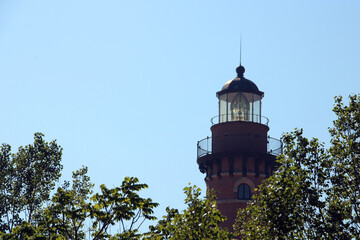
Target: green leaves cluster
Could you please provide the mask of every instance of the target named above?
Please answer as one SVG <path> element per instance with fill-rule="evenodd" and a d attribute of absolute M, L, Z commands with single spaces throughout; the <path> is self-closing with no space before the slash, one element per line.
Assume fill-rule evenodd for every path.
<path fill-rule="evenodd" d="M 185 202 L 188 207 L 181 214 L 178 210 L 167 208 L 167 215 L 154 226 L 150 226 L 150 233 L 139 233 L 139 229 L 145 220 L 157 220 L 153 215 L 153 209 L 159 205 L 149 198 L 145 198 L 139 195 L 140 191 L 147 188 L 146 184 L 140 183 L 136 177 L 126 177 L 118 187 L 111 188 L 101 185 L 98 192 L 94 193 L 94 185 L 87 174 L 87 167 L 83 167 L 72 174 L 72 182 L 66 181 L 54 191 L 54 187 L 61 174 L 62 165 L 60 165 L 62 149 L 56 142 L 44 142 L 42 133 L 35 133 L 35 139 L 34 144 L 19 148 L 18 153 L 12 155 L 10 145 L 2 144 L 0 155 L 0 239 L 66 240 L 70 239 L 75 240 L 86 239 L 90 237 L 94 240 L 107 239 L 113 240 L 128 239 L 230 239 L 232 234 L 218 227 L 225 219 L 216 207 L 213 193 L 206 199 L 200 197 L 201 191 L 196 186 L 184 188 L 186 196 Z M 117 233 L 111 235 L 111 229 Z"/>
<path fill-rule="evenodd" d="M 65 181 L 63 185 L 57 189 L 50 199 L 50 194 L 59 178 L 62 170 L 61 160 L 62 148 L 54 141 L 48 143 L 43 140 L 43 134 L 35 133 L 33 144 L 25 147 L 20 147 L 17 153 L 12 154 L 10 145 L 3 144 L 0 150 L 0 239 L 83 239 L 91 234 L 93 240 L 104 239 L 140 239 L 142 234 L 138 233 L 138 229 L 145 220 L 155 220 L 153 209 L 159 205 L 148 198 L 144 198 L 139 195 L 139 191 L 148 187 L 146 184 L 139 183 L 138 178 L 125 178 L 119 187 L 108 188 L 104 185 L 100 185 L 100 192 L 93 194 L 94 184 L 90 183 L 90 178 L 87 174 L 87 166 L 73 172 L 72 183 Z M 108 233 L 111 226 L 118 226 L 117 234 L 112 235 Z"/>
<path fill-rule="evenodd" d="M 34 143 L 25 147 L 20 147 L 17 153 L 12 154 L 10 145 L 3 144 L 0 149 L 0 232 L 11 232 L 13 228 L 20 225 L 23 221 L 32 222 L 34 219 L 34 213 L 40 209 L 43 203 L 49 199 L 50 193 L 54 188 L 56 182 L 61 175 L 62 166 L 61 163 L 62 148 L 54 141 L 48 143 L 43 138 L 44 135 L 40 133 L 34 133 Z"/>
<path fill-rule="evenodd" d="M 166 208 L 167 214 L 163 219 L 159 221 L 157 225 L 150 227 L 151 231 L 148 239 L 154 239 L 158 240 L 169 239 L 191 239 L 195 240 L 202 239 L 212 239 L 216 240 L 220 239 L 224 240 L 231 239 L 232 235 L 228 231 L 221 228 L 220 224 L 226 220 L 226 217 L 222 216 L 219 210 L 217 209 L 214 194 L 210 194 L 206 199 L 200 197 L 201 193 L 201 190 L 195 186 L 189 186 L 184 188 L 185 196 L 186 194 L 185 203 L 188 207 L 180 213 L 177 209 Z"/>
<path fill-rule="evenodd" d="M 153 209 L 159 204 L 152 202 L 151 198 L 143 198 L 138 195 L 138 191 L 147 188 L 147 184 L 140 184 L 137 178 L 125 178 L 121 185 L 115 188 L 109 189 L 104 185 L 100 185 L 100 193 L 92 194 L 93 185 L 87 175 L 87 167 L 83 168 L 73 173 L 73 182 L 72 189 L 68 188 L 68 184 L 58 189 L 52 200 L 52 202 L 45 210 L 45 216 L 42 220 L 41 225 L 46 226 L 48 237 L 60 236 L 66 239 L 85 239 L 85 231 L 90 231 L 93 240 L 104 239 L 133 239 L 139 239 L 141 235 L 138 233 L 138 229 L 145 219 L 154 220 Z M 116 225 L 120 223 L 120 233 L 113 235 L 109 234 L 109 227 Z M 85 221 L 92 226 L 88 229 L 83 228 Z"/>
<path fill-rule="evenodd" d="M 101 185 L 101 194 L 96 194 L 90 199 L 96 203 L 91 211 L 91 218 L 96 219 L 93 222 L 92 227 L 94 231 L 93 235 L 95 239 L 101 239 L 111 237 L 105 233 L 108 226 L 113 225 L 117 222 L 121 222 L 122 234 L 117 234 L 114 239 L 136 239 L 142 235 L 138 234 L 138 229 L 145 220 L 153 220 L 157 219 L 153 215 L 153 209 L 159 205 L 153 202 L 150 198 L 142 198 L 136 193 L 141 190 L 147 188 L 147 185 L 138 183 L 138 178 L 126 177 L 121 186 L 113 189 L 107 189 L 105 185 Z"/>
<path fill-rule="evenodd" d="M 360 147 L 360 100 L 359 95 L 350 96 L 349 106 L 344 105 L 341 97 L 335 98 L 334 112 L 337 116 L 333 128 L 329 129 L 331 136 L 331 146 L 327 149 L 315 138 L 310 140 L 304 137 L 302 130 L 296 130 L 283 136 L 284 150 L 284 155 L 278 158 L 280 165 L 279 169 L 260 187 L 252 202 L 243 210 L 239 210 L 236 230 L 243 239 L 358 239 L 360 235 L 360 220 L 359 216 L 360 192 L 360 165 L 359 161 Z"/>

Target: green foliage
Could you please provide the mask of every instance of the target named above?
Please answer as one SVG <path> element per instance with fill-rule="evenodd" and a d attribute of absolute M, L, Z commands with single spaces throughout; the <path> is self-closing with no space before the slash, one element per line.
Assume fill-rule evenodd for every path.
<path fill-rule="evenodd" d="M 118 187 L 111 189 L 106 188 L 105 185 L 101 185 L 101 192 L 94 195 L 91 199 L 95 204 L 91 207 L 91 218 L 94 219 L 92 226 L 94 239 L 103 239 L 111 237 L 105 232 L 109 226 L 119 222 L 121 223 L 122 233 L 114 236 L 113 239 L 139 239 L 141 235 L 137 233 L 139 228 L 145 220 L 153 220 L 157 219 L 153 215 L 153 208 L 157 207 L 159 203 L 155 203 L 149 198 L 143 198 L 138 195 L 137 192 L 148 187 L 146 184 L 140 184 L 137 178 L 131 177 L 132 178 L 126 177 L 119 188 Z"/>
<path fill-rule="evenodd" d="M 160 220 L 156 226 L 150 226 L 151 233 L 148 235 L 148 239 L 155 239 L 159 240 L 166 239 L 223 239 L 231 239 L 231 234 L 226 230 L 220 228 L 220 224 L 227 219 L 223 216 L 217 208 L 213 193 L 209 195 L 207 199 L 200 198 L 201 190 L 195 186 L 183 188 L 186 195 L 185 203 L 187 204 L 187 208 L 179 214 L 179 210 L 167 208 L 167 216 Z"/>
<path fill-rule="evenodd" d="M 61 236 L 67 239 L 85 239 L 85 231 L 90 230 L 91 234 L 93 240 L 104 239 L 139 239 L 143 235 L 138 233 L 138 229 L 145 220 L 153 220 L 157 219 L 153 215 L 153 209 L 159 204 L 152 202 L 151 198 L 143 198 L 138 195 L 139 190 L 147 188 L 147 185 L 138 183 L 138 179 L 126 177 L 120 187 L 109 189 L 104 185 L 100 186 L 101 193 L 92 194 L 93 185 L 87 175 L 87 168 L 84 167 L 73 173 L 73 180 L 72 187 L 69 189 L 69 183 L 65 182 L 64 186 L 58 189 L 51 202 L 44 212 L 44 217 L 39 220 L 39 225 L 45 229 L 44 235 L 50 237 Z M 117 224 L 120 223 L 121 233 L 113 235 L 108 233 L 109 227 Z M 85 221 L 91 225 L 91 229 L 85 229 L 84 225 Z"/>
<path fill-rule="evenodd" d="M 73 183 L 71 189 L 69 183 L 65 182 L 63 186 L 58 188 L 56 193 L 54 195 L 50 204 L 40 215 L 38 219 L 38 224 L 45 229 L 44 234 L 51 236 L 62 236 L 68 239 L 85 239 L 84 223 L 89 216 L 91 205 L 89 201 L 89 195 L 92 194 L 92 189 L 94 185 L 90 182 L 90 179 L 87 175 L 87 167 L 83 167 L 73 173 Z"/>
<path fill-rule="evenodd" d="M 54 141 L 48 143 L 43 140 L 44 135 L 40 133 L 34 133 L 34 143 L 25 147 L 20 147 L 17 153 L 11 155 L 11 147 L 6 144 L 2 145 L 0 151 L 0 221 L 0 231 L 5 232 L 10 232 L 14 227 L 18 226 L 24 221 L 30 222 L 33 221 L 34 213 L 42 207 L 43 202 L 48 200 L 50 193 L 54 188 L 55 183 L 61 175 L 62 166 L 60 162 L 62 153 L 62 148 Z"/>
<path fill-rule="evenodd" d="M 39 233 L 39 229 L 27 222 L 24 222 L 20 225 L 19 225 L 12 229 L 12 232 L 7 234 L 3 233 L 0 233 L 0 235 L 1 239 L 6 240 L 13 240 L 17 239 L 21 240 L 25 239 L 30 240 L 46 240 L 46 237 Z"/>
<path fill-rule="evenodd" d="M 260 186 L 252 201 L 248 204 L 247 208 L 239 211 L 237 221 L 235 225 L 237 233 L 244 239 L 357 239 L 360 235 L 360 222 L 359 213 L 360 197 L 360 167 L 359 163 L 360 143 L 360 100 L 358 95 L 350 96 L 350 102 L 348 106 L 344 106 L 341 97 L 336 97 L 334 111 L 338 118 L 334 122 L 334 127 L 330 129 L 331 138 L 331 145 L 328 150 L 316 139 L 309 140 L 303 136 L 302 130 L 296 130 L 283 136 L 284 154 L 278 158 L 280 165 L 279 169 L 264 183 Z"/>
<path fill-rule="evenodd" d="M 335 98 L 335 104 L 334 111 L 338 118 L 334 122 L 334 127 L 329 129 L 332 139 L 329 151 L 332 158 L 332 164 L 331 169 L 332 173 L 330 178 L 332 187 L 328 194 L 331 200 L 329 203 L 329 221 L 334 227 L 336 232 L 342 232 L 345 237 L 359 238 L 360 234 L 360 160 L 360 95 L 350 96 L 350 101 L 348 106 L 344 105 L 341 97 Z"/>
<path fill-rule="evenodd" d="M 55 183 L 59 178 L 62 167 L 60 163 L 62 150 L 55 141 L 48 143 L 41 138 L 45 135 L 36 132 L 34 144 L 19 148 L 18 154 L 11 154 L 11 147 L 6 144 L 1 145 L 0 153 L 0 239 L 45 239 L 58 240 L 71 239 L 76 240 L 85 239 L 87 231 L 91 231 L 92 240 L 109 239 L 140 239 L 143 234 L 138 233 L 138 229 L 145 220 L 155 220 L 153 209 L 159 205 L 150 199 L 141 197 L 138 193 L 148 185 L 139 183 L 138 179 L 126 177 L 119 187 L 109 189 L 104 185 L 100 185 L 100 193 L 93 194 L 94 184 L 90 183 L 90 178 L 87 174 L 87 166 L 73 172 L 72 183 L 66 181 L 57 190 L 49 200 L 50 193 L 54 188 Z M 119 233 L 113 235 L 109 234 L 109 227 L 119 225 Z M 90 229 L 85 226 L 90 225 Z"/>
<path fill-rule="evenodd" d="M 146 184 L 140 183 L 136 177 L 126 177 L 118 187 L 108 188 L 102 184 L 98 193 L 93 193 L 94 185 L 87 174 L 87 167 L 83 167 L 73 173 L 71 183 L 67 181 L 53 193 L 50 199 L 50 193 L 54 188 L 55 182 L 59 179 L 62 167 L 60 163 L 62 150 L 55 141 L 48 143 L 44 141 L 42 133 L 36 133 L 34 144 L 19 148 L 18 154 L 11 154 L 11 146 L 4 144 L 0 148 L 0 239 L 62 240 L 69 239 L 78 240 L 90 237 L 94 240 L 151 239 L 231 239 L 231 234 L 226 230 L 221 229 L 220 225 L 226 218 L 222 216 L 216 205 L 214 194 L 209 194 L 207 199 L 200 198 L 201 192 L 196 186 L 184 188 L 187 208 L 180 213 L 175 209 L 167 208 L 167 215 L 154 227 L 150 227 L 150 233 L 142 234 L 137 231 L 146 220 L 157 220 L 153 215 L 153 209 L 159 205 L 148 198 L 144 198 L 139 195 L 140 191 L 147 188 Z M 118 233 L 110 234 L 110 227 L 115 227 Z"/>

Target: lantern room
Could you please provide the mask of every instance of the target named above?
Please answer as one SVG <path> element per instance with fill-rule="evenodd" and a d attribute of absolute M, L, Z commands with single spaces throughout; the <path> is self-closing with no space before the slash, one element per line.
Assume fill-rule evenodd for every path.
<path fill-rule="evenodd" d="M 229 81 L 224 85 L 221 91 L 217 92 L 217 96 L 219 100 L 219 117 L 218 121 L 219 123 L 235 121 L 241 121 L 261 123 L 261 100 L 265 94 L 259 90 L 255 83 L 247 79 L 243 76 L 245 71 L 244 67 L 240 65 L 236 70 L 237 74 L 237 78 Z"/>

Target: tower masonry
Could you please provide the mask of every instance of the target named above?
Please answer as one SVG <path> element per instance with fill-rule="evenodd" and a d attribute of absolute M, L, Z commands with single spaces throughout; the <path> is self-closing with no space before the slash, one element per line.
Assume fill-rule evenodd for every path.
<path fill-rule="evenodd" d="M 237 74 L 236 78 L 226 82 L 222 89 L 215 94 L 219 100 L 219 115 L 211 119 L 211 129 L 212 135 L 197 142 L 197 161 L 200 171 L 206 175 L 205 180 L 208 190 L 215 189 L 217 206 L 223 215 L 229 219 L 222 225 L 231 231 L 239 208 L 245 208 L 247 202 L 254 193 L 255 188 L 264 180 L 272 174 L 276 166 L 276 156 L 282 153 L 282 142 L 268 136 L 269 126 L 268 127 L 269 119 L 261 115 L 261 102 L 265 92 L 259 90 L 256 84 L 244 77 L 245 68 L 240 65 L 236 70 Z"/>

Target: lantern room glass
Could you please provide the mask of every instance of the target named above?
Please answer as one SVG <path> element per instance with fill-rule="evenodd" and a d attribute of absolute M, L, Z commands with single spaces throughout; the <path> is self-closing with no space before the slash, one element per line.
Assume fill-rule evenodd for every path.
<path fill-rule="evenodd" d="M 231 92 L 229 93 L 225 93 L 219 96 L 219 123 L 231 121 L 239 121 L 254 122 L 261 123 L 261 96 L 253 93 L 237 92 Z"/>

